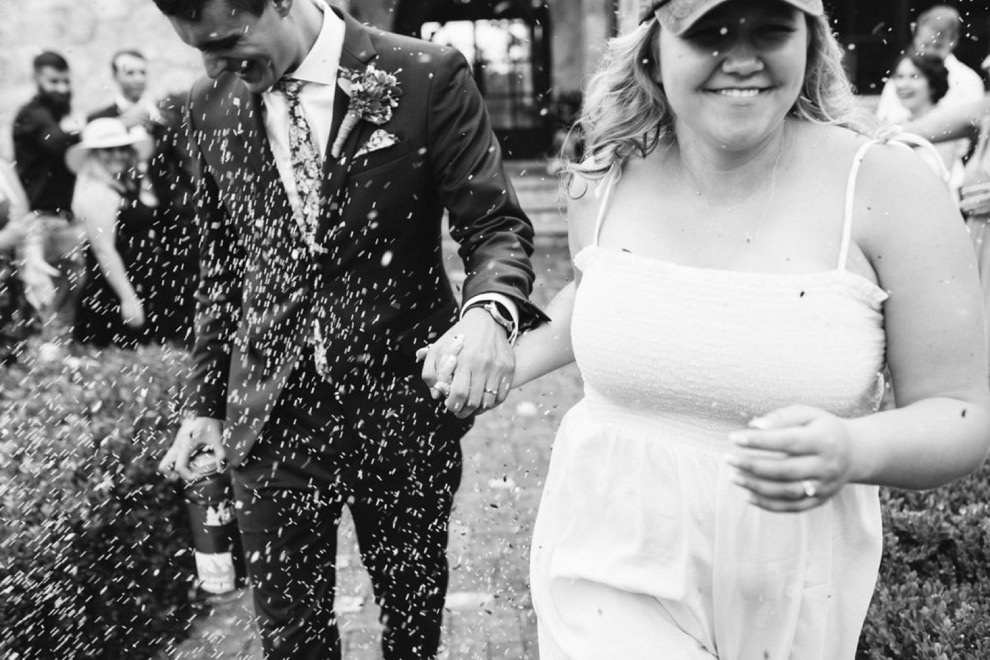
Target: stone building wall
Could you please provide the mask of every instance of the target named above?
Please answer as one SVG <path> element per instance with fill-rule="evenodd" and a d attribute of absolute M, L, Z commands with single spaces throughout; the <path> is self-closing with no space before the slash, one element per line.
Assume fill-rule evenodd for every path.
<path fill-rule="evenodd" d="M 0 0 L 0 91 L 0 156 L 10 157 L 10 124 L 17 109 L 33 96 L 35 89 L 32 79 L 31 60 L 44 49 L 62 53 L 69 62 L 72 71 L 74 109 L 83 114 L 111 102 L 114 92 L 109 62 L 113 53 L 122 48 L 135 48 L 142 51 L 149 59 L 149 89 L 157 96 L 187 87 L 202 69 L 197 53 L 181 43 L 151 0 Z"/>

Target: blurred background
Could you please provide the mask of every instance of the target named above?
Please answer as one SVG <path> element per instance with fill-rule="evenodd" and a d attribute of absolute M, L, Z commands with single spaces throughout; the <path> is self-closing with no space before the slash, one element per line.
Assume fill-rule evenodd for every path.
<path fill-rule="evenodd" d="M 332 0 L 360 20 L 387 29 L 457 46 L 468 56 L 490 108 L 497 131 L 510 158 L 525 159 L 543 156 L 554 149 L 554 132 L 569 123 L 580 104 L 581 90 L 609 37 L 636 24 L 641 0 Z M 150 0 L 0 0 L 0 155 L 10 157 L 10 123 L 16 109 L 34 94 L 30 62 L 41 50 L 52 49 L 64 54 L 72 67 L 74 112 L 83 114 L 107 104 L 115 95 L 109 62 L 112 54 L 122 48 L 138 48 L 148 57 L 149 91 L 156 97 L 185 88 L 201 72 L 197 54 L 180 43 Z M 936 3 L 923 0 L 827 0 L 836 31 L 847 52 L 847 70 L 867 105 L 879 91 L 898 54 L 910 43 L 913 24 L 919 13 Z M 976 71 L 990 50 L 990 4 L 985 0 L 959 0 L 947 3 L 959 10 L 966 27 L 954 54 Z"/>

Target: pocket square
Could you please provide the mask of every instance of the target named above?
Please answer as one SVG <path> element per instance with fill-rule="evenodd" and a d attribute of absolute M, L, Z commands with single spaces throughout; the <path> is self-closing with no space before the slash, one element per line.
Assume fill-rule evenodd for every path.
<path fill-rule="evenodd" d="M 358 151 L 355 155 L 356 158 L 371 152 L 391 147 L 399 141 L 397 136 L 383 129 L 377 129 L 372 134 L 368 140 Z"/>

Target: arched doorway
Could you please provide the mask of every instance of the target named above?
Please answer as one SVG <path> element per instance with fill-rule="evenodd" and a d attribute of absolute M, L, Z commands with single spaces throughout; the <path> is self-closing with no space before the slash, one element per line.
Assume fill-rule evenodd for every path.
<path fill-rule="evenodd" d="M 400 0 L 397 7 L 394 31 L 459 48 L 471 64 L 476 81 L 486 101 L 495 131 L 508 158 L 531 158 L 545 155 L 550 148 L 551 136 L 549 109 L 551 92 L 551 69 L 549 12 L 544 0 Z"/>

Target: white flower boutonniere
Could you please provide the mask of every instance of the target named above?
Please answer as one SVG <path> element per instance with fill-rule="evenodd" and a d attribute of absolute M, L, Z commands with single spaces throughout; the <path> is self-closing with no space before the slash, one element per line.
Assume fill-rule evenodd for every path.
<path fill-rule="evenodd" d="M 348 136 L 359 121 L 364 120 L 379 126 L 391 120 L 394 108 L 398 107 L 398 98 L 402 94 L 396 75 L 381 70 L 371 64 L 363 71 L 341 68 L 338 85 L 349 97 L 348 109 L 340 127 L 338 134 L 331 148 L 331 155 L 335 158 L 339 158 L 343 146 Z"/>

